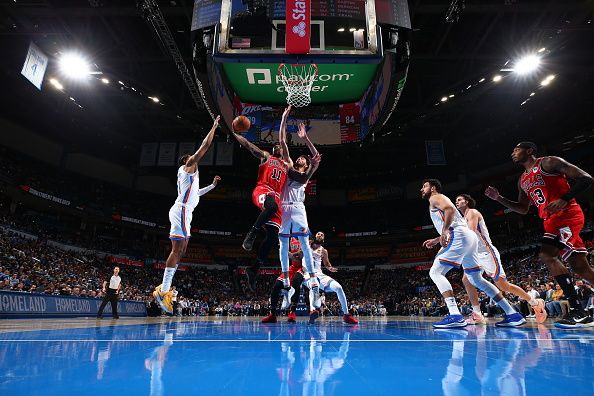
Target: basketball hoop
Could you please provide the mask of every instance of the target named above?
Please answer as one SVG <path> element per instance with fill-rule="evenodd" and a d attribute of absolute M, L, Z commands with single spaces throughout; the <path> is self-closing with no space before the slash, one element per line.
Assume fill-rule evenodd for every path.
<path fill-rule="evenodd" d="M 311 99 L 310 95 L 314 80 L 315 80 L 318 74 L 318 69 L 316 64 L 280 64 L 278 68 L 278 75 L 285 88 L 287 95 L 287 103 L 295 107 L 305 107 L 311 103 Z"/>

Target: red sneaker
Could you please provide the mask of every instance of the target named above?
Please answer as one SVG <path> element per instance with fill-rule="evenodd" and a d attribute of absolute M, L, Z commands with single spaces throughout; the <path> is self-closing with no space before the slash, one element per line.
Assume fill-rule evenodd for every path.
<path fill-rule="evenodd" d="M 287 316 L 289 324 L 290 323 L 295 323 L 296 321 L 296 313 L 294 312 L 289 312 Z"/>
<path fill-rule="evenodd" d="M 269 315 L 263 318 L 261 322 L 264 323 L 276 323 L 277 321 L 276 315 L 270 314 Z"/>
<path fill-rule="evenodd" d="M 314 324 L 316 319 L 318 318 L 320 313 L 319 312 L 318 310 L 314 309 L 314 310 L 310 312 L 309 323 L 310 324 Z"/>
<path fill-rule="evenodd" d="M 343 321 L 348 324 L 358 324 L 358 320 L 354 318 L 351 314 L 345 314 L 343 317 Z"/>

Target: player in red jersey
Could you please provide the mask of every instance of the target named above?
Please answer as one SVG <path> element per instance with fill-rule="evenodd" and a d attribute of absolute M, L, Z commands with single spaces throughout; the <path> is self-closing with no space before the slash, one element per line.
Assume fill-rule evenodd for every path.
<path fill-rule="evenodd" d="M 513 161 L 524 166 L 525 170 L 518 181 L 519 201 L 512 201 L 501 196 L 496 188 L 489 186 L 485 192 L 488 197 L 521 214 L 526 214 L 531 204 L 537 207 L 539 216 L 543 219 L 545 232 L 541 241 L 540 259 L 545 262 L 551 274 L 562 288 L 571 308 L 565 317 L 554 325 L 561 328 L 577 328 L 594 326 L 594 320 L 583 309 L 579 301 L 568 271 L 559 258 L 567 262 L 577 274 L 594 284 L 594 272 L 587 260 L 587 251 L 579 234 L 584 224 L 584 215 L 581 208 L 575 199 L 576 195 L 584 191 L 594 183 L 591 175 L 561 158 L 552 156 L 536 157 L 537 145 L 531 142 L 520 142 L 514 149 L 511 156 Z M 574 180 L 570 187 L 568 179 Z"/>
<path fill-rule="evenodd" d="M 291 238 L 289 256 L 291 262 L 288 273 L 288 278 L 291 283 L 291 287 L 287 292 L 284 283 L 284 273 L 280 274 L 275 283 L 271 292 L 270 301 L 270 314 L 262 319 L 262 323 L 276 323 L 278 301 L 284 290 L 285 292 L 281 309 L 287 309 L 290 307 L 293 297 L 300 288 L 303 279 L 302 262 L 302 254 L 299 241 L 297 238 Z M 292 323 L 296 322 L 296 315 L 295 310 L 291 310 L 288 315 L 288 321 Z M 297 280 L 297 278 L 301 279 L 293 286 L 293 280 Z M 299 277 L 294 276 L 299 274 Z M 295 297 L 298 298 L 298 293 Z"/>
<path fill-rule="evenodd" d="M 257 183 L 252 193 L 252 202 L 262 211 L 244 239 L 242 246 L 246 251 L 251 251 L 258 232 L 264 226 L 266 235 L 258 250 L 256 263 L 245 271 L 248 278 L 248 287 L 253 291 L 255 290 L 257 271 L 265 261 L 278 239 L 278 232 L 281 223 L 280 196 L 287 178 L 288 164 L 281 159 L 281 152 L 280 145 L 273 145 L 272 154 L 259 148 L 237 133 L 233 132 L 233 135 L 238 142 L 260 160 Z M 290 108 L 283 113 L 281 124 L 285 124 Z"/>

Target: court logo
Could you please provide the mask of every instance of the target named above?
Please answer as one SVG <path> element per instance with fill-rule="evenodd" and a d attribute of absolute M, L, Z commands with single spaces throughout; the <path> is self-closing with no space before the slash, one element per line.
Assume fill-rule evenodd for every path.
<path fill-rule="evenodd" d="M 292 29 L 293 33 L 299 35 L 299 37 L 303 37 L 306 35 L 305 28 L 306 27 L 305 22 L 304 23 L 303 21 L 298 24 L 294 26 L 293 27 Z"/>

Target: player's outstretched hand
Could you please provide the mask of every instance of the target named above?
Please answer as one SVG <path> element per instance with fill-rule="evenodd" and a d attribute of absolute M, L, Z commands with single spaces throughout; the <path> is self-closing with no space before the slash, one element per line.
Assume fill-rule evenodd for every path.
<path fill-rule="evenodd" d="M 334 267 L 328 267 L 330 268 L 326 268 L 331 272 L 334 272 L 332 273 L 338 272 L 338 268 Z"/>
<path fill-rule="evenodd" d="M 493 200 L 497 200 L 498 199 L 500 195 L 498 190 L 494 187 L 490 186 L 488 186 L 485 191 L 485 195 L 491 199 Z"/>
<path fill-rule="evenodd" d="M 217 175 L 217 176 L 214 177 L 212 184 L 215 186 L 217 185 L 220 180 L 221 182 L 221 177 Z"/>
<path fill-rule="evenodd" d="M 322 155 L 318 153 L 318 154 L 312 157 L 310 161 L 311 161 L 311 165 L 312 167 L 315 166 L 319 165 L 319 164 L 321 161 Z"/>
<path fill-rule="evenodd" d="M 292 106 L 290 105 L 286 107 L 284 111 L 282 116 L 284 120 L 286 120 L 292 109 Z"/>
<path fill-rule="evenodd" d="M 306 128 L 304 123 L 300 123 L 298 127 L 298 137 L 302 139 L 306 139 L 307 137 Z"/>
<path fill-rule="evenodd" d="M 439 239 L 437 238 L 432 238 L 434 239 L 429 239 L 423 242 L 422 246 L 427 249 L 432 249 L 435 245 L 439 243 Z"/>
<path fill-rule="evenodd" d="M 219 126 L 220 116 L 219 114 L 214 120 L 213 123 L 213 128 L 217 128 Z"/>

